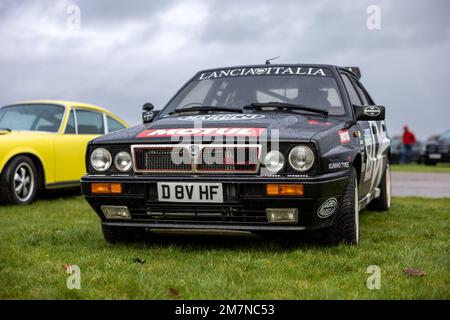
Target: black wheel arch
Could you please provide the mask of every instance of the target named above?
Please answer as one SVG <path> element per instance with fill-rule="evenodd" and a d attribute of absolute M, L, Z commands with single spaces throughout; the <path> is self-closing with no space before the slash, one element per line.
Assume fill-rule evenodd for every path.
<path fill-rule="evenodd" d="M 361 178 L 362 161 L 362 157 L 360 153 L 357 153 L 354 158 L 352 162 L 354 168 L 355 168 L 357 176 L 357 181 L 359 185 Z"/>

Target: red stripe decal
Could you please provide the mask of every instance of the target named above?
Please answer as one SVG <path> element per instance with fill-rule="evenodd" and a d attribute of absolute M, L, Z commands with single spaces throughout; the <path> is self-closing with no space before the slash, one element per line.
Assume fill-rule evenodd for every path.
<path fill-rule="evenodd" d="M 265 130 L 265 128 L 171 128 L 169 129 L 154 129 L 146 130 L 138 134 L 136 138 L 158 138 L 162 137 L 183 136 L 232 136 L 255 137 L 259 137 Z"/>

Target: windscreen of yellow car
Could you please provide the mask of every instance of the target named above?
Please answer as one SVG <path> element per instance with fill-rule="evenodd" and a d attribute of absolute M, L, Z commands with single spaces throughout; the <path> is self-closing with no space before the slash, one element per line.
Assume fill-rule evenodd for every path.
<path fill-rule="evenodd" d="M 42 104 L 24 104 L 22 105 L 18 105 L 6 106 L 0 109 L 0 129 L 5 130 L 29 131 L 58 132 L 62 121 L 65 109 L 63 106 Z"/>

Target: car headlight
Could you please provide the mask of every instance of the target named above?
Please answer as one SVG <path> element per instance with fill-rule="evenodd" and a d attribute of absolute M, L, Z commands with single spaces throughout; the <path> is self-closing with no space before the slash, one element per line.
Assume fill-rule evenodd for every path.
<path fill-rule="evenodd" d="M 275 173 L 279 172 L 284 166 L 285 160 L 283 154 L 280 152 L 275 150 L 271 150 L 273 151 L 268 152 L 264 159 L 264 164 L 267 169 L 272 172 Z"/>
<path fill-rule="evenodd" d="M 309 147 L 305 146 L 296 146 L 290 151 L 289 156 L 289 163 L 292 168 L 297 171 L 301 172 L 305 172 L 309 170 L 313 165 L 315 160 L 314 152 Z"/>
<path fill-rule="evenodd" d="M 115 166 L 118 170 L 122 172 L 126 172 L 130 170 L 132 166 L 132 160 L 131 155 L 127 152 L 124 151 L 119 153 L 115 156 L 114 162 Z"/>
<path fill-rule="evenodd" d="M 90 157 L 90 161 L 91 165 L 96 171 L 103 172 L 109 169 L 112 163 L 112 157 L 110 153 L 107 149 L 103 148 L 96 148 L 92 153 Z"/>

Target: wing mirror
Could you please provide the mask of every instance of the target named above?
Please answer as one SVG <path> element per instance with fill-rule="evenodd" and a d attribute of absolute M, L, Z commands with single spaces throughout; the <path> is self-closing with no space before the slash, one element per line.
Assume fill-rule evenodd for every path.
<path fill-rule="evenodd" d="M 143 123 L 149 123 L 153 121 L 157 116 L 160 112 L 159 110 L 153 110 L 154 108 L 153 104 L 146 102 L 143 106 L 143 111 L 142 115 Z"/>
<path fill-rule="evenodd" d="M 359 121 L 378 121 L 385 120 L 385 107 L 380 105 L 369 105 L 365 106 L 353 105 L 356 120 Z"/>

